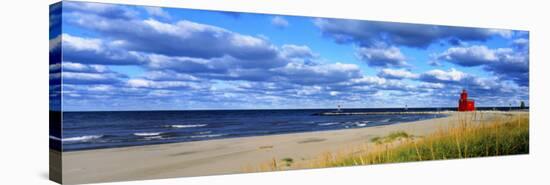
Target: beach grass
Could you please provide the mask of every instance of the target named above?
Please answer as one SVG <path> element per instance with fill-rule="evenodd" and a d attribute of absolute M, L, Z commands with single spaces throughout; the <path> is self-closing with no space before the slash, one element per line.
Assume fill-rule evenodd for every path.
<path fill-rule="evenodd" d="M 259 171 L 267 171 L 293 169 L 315 168 L 378 164 L 404 162 L 436 160 L 455 159 L 506 155 L 525 154 L 529 154 L 529 119 L 528 115 L 516 114 L 502 118 L 491 120 L 485 120 L 480 123 L 472 120 L 471 117 L 463 116 L 456 120 L 457 124 L 447 128 L 442 128 L 435 132 L 424 136 L 415 136 L 403 131 L 394 132 L 382 137 L 374 137 L 370 139 L 368 144 L 336 152 L 327 152 L 320 154 L 317 158 L 297 163 L 278 164 L 275 159 L 269 163 L 268 168 L 263 168 Z"/>
<path fill-rule="evenodd" d="M 433 134 L 422 137 L 414 137 L 404 132 L 398 132 L 392 133 L 383 138 L 379 138 L 376 142 L 377 144 L 370 150 L 374 152 L 364 151 L 356 152 L 345 155 L 337 155 L 331 158 L 323 157 L 324 161 L 317 163 L 316 167 L 324 167 L 374 164 L 404 162 L 434 160 L 453 159 L 494 156 L 521 154 L 529 154 L 529 118 L 526 116 L 515 116 L 508 119 L 499 119 L 483 124 L 474 124 L 468 119 L 460 119 L 458 126 L 440 130 Z M 397 139 L 402 139 L 399 141 L 394 141 Z"/>

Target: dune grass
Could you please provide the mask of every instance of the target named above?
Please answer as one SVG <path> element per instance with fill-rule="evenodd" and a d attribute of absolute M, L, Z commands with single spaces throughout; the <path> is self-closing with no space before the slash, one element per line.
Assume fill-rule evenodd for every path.
<path fill-rule="evenodd" d="M 353 165 L 362 165 L 388 163 L 418 161 L 467 158 L 519 154 L 529 154 L 529 120 L 528 116 L 514 116 L 509 119 L 503 120 L 495 120 L 488 123 L 480 124 L 473 124 L 467 119 L 460 120 L 458 126 L 443 130 L 424 137 L 414 137 L 403 132 L 392 133 L 383 138 L 375 139 L 376 146 L 371 149 L 372 152 L 364 151 L 352 153 L 345 155 L 338 155 L 330 157 L 324 157 L 324 161 L 317 163 L 316 167 L 348 166 Z M 402 138 L 396 145 L 395 138 Z"/>
<path fill-rule="evenodd" d="M 279 162 L 274 158 L 273 160 L 260 166 L 259 171 L 269 171 L 293 169 L 317 168 L 343 166 L 364 165 L 390 163 L 419 161 L 453 159 L 494 156 L 521 154 L 529 154 L 529 118 L 528 114 L 518 114 L 516 115 L 510 115 L 493 120 L 486 120 L 481 123 L 474 123 L 470 117 L 466 116 L 459 118 L 454 126 L 447 128 L 425 136 L 414 136 L 404 131 L 393 132 L 383 137 L 375 137 L 370 139 L 370 144 L 343 151 L 335 152 L 325 152 L 315 159 L 308 160 L 297 162 L 284 159 Z"/>

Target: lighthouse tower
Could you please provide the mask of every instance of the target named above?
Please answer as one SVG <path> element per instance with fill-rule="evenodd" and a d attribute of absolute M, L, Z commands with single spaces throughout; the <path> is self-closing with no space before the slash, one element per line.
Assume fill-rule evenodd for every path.
<path fill-rule="evenodd" d="M 470 99 L 468 99 L 468 94 L 465 89 L 463 89 L 461 95 L 460 93 L 460 98 L 458 104 L 458 111 L 474 111 L 475 109 L 475 101 Z"/>

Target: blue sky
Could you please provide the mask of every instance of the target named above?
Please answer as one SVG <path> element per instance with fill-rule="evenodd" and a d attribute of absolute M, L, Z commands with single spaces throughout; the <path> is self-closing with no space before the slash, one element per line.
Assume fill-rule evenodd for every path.
<path fill-rule="evenodd" d="M 62 31 L 54 31 L 50 37 L 50 52 L 62 49 L 63 53 L 62 72 L 51 63 L 52 78 L 63 79 L 63 109 L 69 111 L 96 110 L 176 110 L 199 109 L 271 109 L 294 108 L 333 108 L 340 104 L 347 108 L 378 107 L 456 107 L 459 91 L 465 87 L 479 106 L 506 106 L 524 101 L 528 104 L 529 94 L 529 34 L 525 31 L 459 27 L 306 17 L 241 13 L 75 2 L 63 2 L 61 11 L 51 11 L 55 18 L 61 12 L 61 23 Z"/>

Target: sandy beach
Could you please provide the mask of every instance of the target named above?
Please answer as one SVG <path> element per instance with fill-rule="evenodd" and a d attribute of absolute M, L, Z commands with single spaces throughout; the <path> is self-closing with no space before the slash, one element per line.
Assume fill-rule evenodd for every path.
<path fill-rule="evenodd" d="M 291 158 L 295 160 L 308 160 L 318 156 L 324 152 L 331 152 L 366 144 L 374 137 L 383 136 L 396 131 L 403 131 L 416 136 L 422 136 L 457 124 L 457 119 L 474 119 L 473 123 L 484 123 L 494 119 L 502 119 L 517 113 L 506 112 L 486 112 L 466 113 L 448 112 L 448 117 L 389 125 L 341 130 L 247 137 L 178 143 L 107 149 L 103 149 L 71 152 L 64 152 L 62 156 L 63 162 L 63 184 L 70 184 L 151 179 L 225 174 L 242 173 L 247 166 L 255 166 L 273 159 Z"/>

